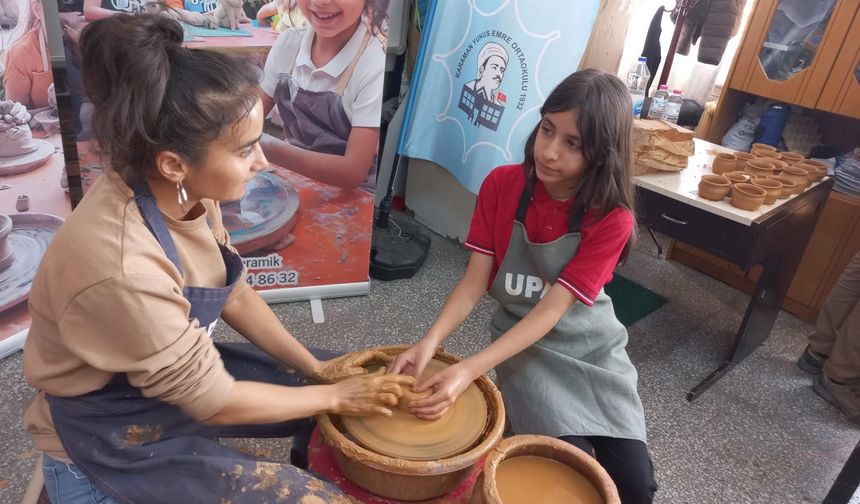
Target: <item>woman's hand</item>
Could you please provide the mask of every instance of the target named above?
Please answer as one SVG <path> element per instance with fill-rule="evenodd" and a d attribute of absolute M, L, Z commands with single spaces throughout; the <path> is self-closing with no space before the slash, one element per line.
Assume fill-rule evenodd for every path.
<path fill-rule="evenodd" d="M 382 369 L 375 373 L 345 379 L 331 386 L 333 391 L 332 403 L 328 411 L 336 414 L 352 416 L 362 416 L 376 414 L 388 416 L 392 414 L 391 408 L 396 406 L 405 389 L 411 388 L 414 384 L 414 378 L 400 375 L 386 375 Z"/>
<path fill-rule="evenodd" d="M 454 403 L 463 392 L 475 379 L 472 372 L 464 362 L 460 362 L 451 366 L 429 378 L 420 382 L 413 389 L 417 394 L 427 390 L 436 391 L 428 398 L 410 403 L 410 412 L 420 418 L 427 420 L 434 420 L 440 418 Z"/>
<path fill-rule="evenodd" d="M 417 379 L 421 377 L 428 363 L 433 357 L 436 351 L 437 345 L 425 337 L 413 346 L 395 357 L 388 368 L 388 372 L 392 374 L 403 374 L 413 376 Z"/>
<path fill-rule="evenodd" d="M 347 378 L 367 374 L 368 372 L 365 366 L 375 362 L 384 365 L 391 361 L 391 357 L 382 352 L 373 350 L 352 353 L 326 361 L 322 361 L 317 369 L 311 373 L 310 378 L 320 383 L 334 383 Z"/>

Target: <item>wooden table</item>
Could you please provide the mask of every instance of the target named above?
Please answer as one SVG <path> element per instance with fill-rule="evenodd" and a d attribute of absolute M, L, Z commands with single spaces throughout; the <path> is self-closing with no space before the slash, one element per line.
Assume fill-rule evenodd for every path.
<path fill-rule="evenodd" d="M 634 176 L 638 199 L 640 223 L 679 241 L 687 243 L 731 262 L 745 270 L 760 264 L 763 269 L 727 356 L 719 367 L 688 392 L 687 399 L 693 401 L 767 339 L 833 184 L 829 177 L 815 184 L 802 193 L 751 212 L 732 207 L 727 199 L 716 203 L 698 197 L 697 187 L 702 174 L 711 173 L 711 166 L 715 152 L 733 152 L 720 146 L 696 139 L 696 152 L 690 159 L 688 168 L 682 171 Z"/>

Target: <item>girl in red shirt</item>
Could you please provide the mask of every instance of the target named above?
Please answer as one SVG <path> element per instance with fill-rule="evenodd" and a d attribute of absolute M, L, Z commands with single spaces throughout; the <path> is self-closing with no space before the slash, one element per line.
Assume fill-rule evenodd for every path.
<path fill-rule="evenodd" d="M 537 434 L 558 437 L 594 455 L 612 477 L 624 503 L 652 502 L 656 484 L 647 448 L 643 408 L 637 392 L 637 373 L 626 352 L 627 331 L 614 315 L 611 300 L 603 290 L 619 260 L 625 259 L 635 238 L 634 193 L 631 181 L 631 102 L 625 86 L 617 77 L 593 69 L 571 74 L 554 89 L 541 109 L 541 119 L 526 142 L 524 164 L 496 167 L 482 184 L 466 245 L 473 251 L 464 275 L 451 294 L 438 317 L 420 341 L 393 362 L 389 371 L 420 376 L 438 347 L 471 312 L 487 291 L 500 304 L 491 322 L 492 343 L 477 354 L 419 382 L 415 391 L 434 390 L 433 396 L 411 403 L 412 412 L 423 419 L 439 418 L 474 379 L 495 367 L 512 429 L 517 434 Z"/>

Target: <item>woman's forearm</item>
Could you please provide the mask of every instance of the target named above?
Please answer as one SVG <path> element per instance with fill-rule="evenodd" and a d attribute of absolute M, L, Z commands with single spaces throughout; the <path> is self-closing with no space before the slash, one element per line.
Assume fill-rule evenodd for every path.
<path fill-rule="evenodd" d="M 218 425 L 267 424 L 308 417 L 333 409 L 334 393 L 331 385 L 322 385 L 299 387 L 289 387 L 253 381 L 238 381 L 233 384 L 226 403 L 218 413 L 206 420 L 207 424 Z"/>

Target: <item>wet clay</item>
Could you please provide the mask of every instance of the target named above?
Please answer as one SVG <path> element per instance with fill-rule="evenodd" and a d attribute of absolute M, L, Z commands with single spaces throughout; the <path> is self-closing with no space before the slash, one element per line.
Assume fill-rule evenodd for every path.
<path fill-rule="evenodd" d="M 409 393 L 410 400 L 402 401 L 391 416 L 342 417 L 343 426 L 355 439 L 358 443 L 375 452 L 392 457 L 418 461 L 438 459 L 453 456 L 466 450 L 477 441 L 484 429 L 488 413 L 487 403 L 483 395 L 476 385 L 472 383 L 442 417 L 436 420 L 430 421 L 420 419 L 408 412 L 408 404 L 411 400 L 421 398 L 424 394 Z M 430 376 L 449 366 L 449 364 L 433 359 L 427 366 L 424 376 Z"/>
<path fill-rule="evenodd" d="M 503 504 L 604 504 L 597 490 L 586 477 L 564 463 L 545 457 L 527 455 L 529 456 L 519 456 L 504 460 L 500 463 L 496 471 L 496 485 L 500 499 Z"/>

